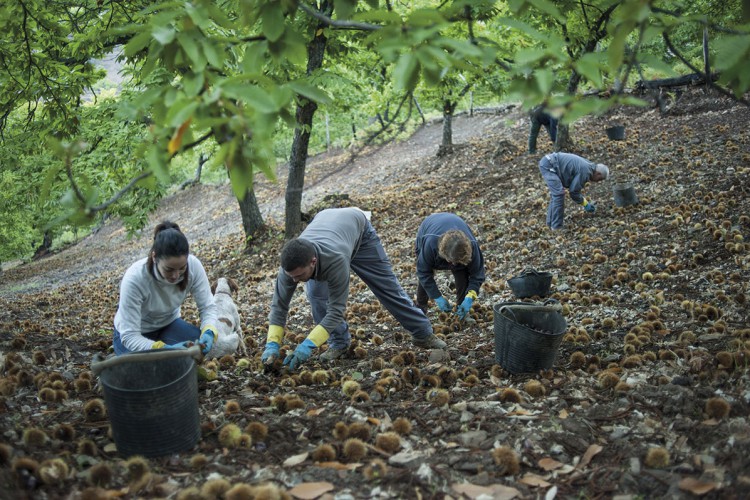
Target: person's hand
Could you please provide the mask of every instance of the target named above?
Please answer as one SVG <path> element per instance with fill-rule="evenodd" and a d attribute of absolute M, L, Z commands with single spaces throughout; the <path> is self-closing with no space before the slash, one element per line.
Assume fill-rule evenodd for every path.
<path fill-rule="evenodd" d="M 457 309 L 456 312 L 460 320 L 463 320 L 469 312 L 473 304 L 474 299 L 467 295 Z"/>
<path fill-rule="evenodd" d="M 269 365 L 273 364 L 275 360 L 279 357 L 280 346 L 277 342 L 271 341 L 267 341 L 266 345 L 262 355 L 261 360 L 264 365 Z"/>
<path fill-rule="evenodd" d="M 212 348 L 215 341 L 216 336 L 214 332 L 210 329 L 206 329 L 201 336 L 199 342 L 202 346 L 201 351 L 203 355 L 207 355 Z"/>
<path fill-rule="evenodd" d="M 592 201 L 588 201 L 588 200 L 584 198 L 582 205 L 585 211 L 590 213 L 594 213 L 596 210 L 596 204 Z"/>
<path fill-rule="evenodd" d="M 153 344 L 152 348 L 175 349 L 186 349 L 195 345 L 195 341 L 185 341 L 174 344 L 165 344 L 160 341 Z M 153 347 L 158 344 L 162 344 L 161 347 Z"/>
<path fill-rule="evenodd" d="M 314 342 L 309 339 L 305 339 L 301 344 L 299 344 L 292 354 L 288 354 L 284 360 L 283 364 L 293 371 L 308 360 L 312 353 L 312 350 L 317 347 Z"/>
<path fill-rule="evenodd" d="M 435 301 L 440 310 L 444 312 L 449 312 L 453 309 L 452 308 L 450 304 L 443 296 L 436 298 Z"/>

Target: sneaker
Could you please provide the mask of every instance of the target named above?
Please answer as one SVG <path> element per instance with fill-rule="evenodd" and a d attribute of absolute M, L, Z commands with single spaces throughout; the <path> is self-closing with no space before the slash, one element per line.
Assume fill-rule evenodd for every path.
<path fill-rule="evenodd" d="M 447 345 L 446 343 L 433 334 L 429 336 L 424 338 L 418 339 L 413 339 L 413 343 L 415 346 L 427 349 L 444 349 Z"/>
<path fill-rule="evenodd" d="M 325 361 L 332 361 L 341 357 L 347 352 L 348 348 L 333 348 L 329 347 L 326 351 L 319 356 L 319 358 Z"/>

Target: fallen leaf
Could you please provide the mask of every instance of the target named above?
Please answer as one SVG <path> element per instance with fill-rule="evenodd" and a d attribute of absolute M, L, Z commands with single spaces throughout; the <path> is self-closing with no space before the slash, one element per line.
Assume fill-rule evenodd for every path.
<path fill-rule="evenodd" d="M 321 414 L 325 411 L 325 408 L 316 408 L 307 411 L 307 416 L 317 416 Z"/>
<path fill-rule="evenodd" d="M 113 443 L 109 443 L 103 447 L 103 451 L 107 453 L 115 453 L 117 452 L 117 448 L 115 444 Z"/>
<path fill-rule="evenodd" d="M 489 487 L 480 486 L 469 483 L 461 483 L 459 484 L 453 484 L 451 487 L 455 492 L 460 494 L 465 495 L 471 499 L 474 499 L 478 497 L 483 495 L 492 496 L 492 491 Z"/>
<path fill-rule="evenodd" d="M 581 460 L 577 466 L 579 469 L 583 468 L 587 466 L 594 456 L 603 450 L 602 446 L 595 444 L 593 444 L 588 447 Z"/>
<path fill-rule="evenodd" d="M 552 500 L 556 497 L 558 489 L 557 486 L 554 486 L 548 490 L 545 495 L 545 500 Z"/>
<path fill-rule="evenodd" d="M 376 418 L 372 417 L 368 417 L 367 420 L 367 422 L 377 427 L 378 426 L 380 425 L 380 420 Z"/>
<path fill-rule="evenodd" d="M 552 485 L 548 482 L 542 477 L 532 473 L 527 473 L 518 481 L 529 486 L 542 487 L 547 487 Z"/>
<path fill-rule="evenodd" d="M 564 464 L 548 457 L 544 457 L 538 461 L 538 466 L 547 471 L 551 471 L 559 468 L 563 466 Z"/>
<path fill-rule="evenodd" d="M 715 426 L 719 424 L 720 422 L 714 418 L 711 418 L 700 422 L 704 425 L 711 426 Z"/>
<path fill-rule="evenodd" d="M 558 417 L 562 419 L 564 419 L 568 418 L 569 414 L 567 410 L 566 409 L 562 409 L 558 414 Z"/>
<path fill-rule="evenodd" d="M 300 483 L 288 491 L 293 497 L 305 500 L 312 500 L 334 489 L 334 484 L 327 482 L 311 482 L 309 483 Z"/>
<path fill-rule="evenodd" d="M 307 458 L 310 453 L 306 452 L 301 454 L 295 455 L 288 458 L 283 462 L 283 466 L 288 467 L 295 466 L 300 464 L 304 462 Z"/>
<path fill-rule="evenodd" d="M 686 477 L 681 480 L 678 485 L 680 489 L 688 491 L 696 495 L 703 495 L 715 489 L 719 485 L 716 483 L 703 481 L 690 477 Z"/>

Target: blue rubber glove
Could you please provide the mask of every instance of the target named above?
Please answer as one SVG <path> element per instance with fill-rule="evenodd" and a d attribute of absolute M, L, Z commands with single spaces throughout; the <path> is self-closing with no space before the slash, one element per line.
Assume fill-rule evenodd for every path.
<path fill-rule="evenodd" d="M 469 312 L 473 304 L 473 298 L 467 295 L 465 298 L 457 309 L 456 313 L 461 321 L 463 320 Z"/>
<path fill-rule="evenodd" d="M 443 296 L 436 298 L 435 301 L 440 310 L 444 312 L 450 312 L 452 309 L 450 304 Z"/>
<path fill-rule="evenodd" d="M 584 200 L 584 204 L 583 206 L 585 211 L 590 213 L 594 213 L 596 210 L 596 204 L 593 202 Z"/>
<path fill-rule="evenodd" d="M 280 345 L 276 342 L 271 341 L 267 342 L 261 358 L 262 364 L 272 364 L 279 356 L 280 352 Z"/>
<path fill-rule="evenodd" d="M 299 344 L 292 354 L 287 355 L 283 363 L 286 366 L 292 371 L 308 360 L 312 353 L 311 351 L 317 347 L 310 339 L 306 339 L 300 344 Z"/>
<path fill-rule="evenodd" d="M 201 336 L 199 342 L 202 346 L 202 354 L 205 355 L 209 353 L 213 346 L 215 339 L 215 335 L 213 331 L 209 329 L 206 329 Z"/>

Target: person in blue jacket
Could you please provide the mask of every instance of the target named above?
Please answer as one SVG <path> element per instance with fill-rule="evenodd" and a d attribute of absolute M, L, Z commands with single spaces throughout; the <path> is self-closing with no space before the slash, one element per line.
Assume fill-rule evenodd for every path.
<path fill-rule="evenodd" d="M 569 194 L 570 198 L 583 207 L 586 212 L 592 213 L 596 211 L 596 204 L 586 199 L 581 192 L 587 182 L 600 182 L 609 178 L 609 168 L 603 164 L 596 164 L 577 155 L 568 153 L 554 153 L 544 156 L 539 163 L 539 169 L 548 187 L 550 194 L 550 202 L 548 206 L 546 222 L 547 226 L 554 230 L 563 229 L 565 189 Z"/>
<path fill-rule="evenodd" d="M 429 298 L 434 300 L 442 312 L 453 312 L 451 304 L 441 293 L 434 278 L 434 270 L 451 270 L 455 281 L 457 307 L 455 314 L 462 320 L 467 316 L 485 279 L 485 270 L 483 256 L 478 243 L 467 223 L 460 217 L 452 213 L 435 213 L 425 218 L 418 229 L 415 247 L 418 283 L 416 301 L 417 306 L 426 312 Z"/>
<path fill-rule="evenodd" d="M 304 282 L 315 326 L 304 340 L 284 360 L 284 364 L 293 370 L 308 360 L 314 350 L 330 339 L 330 347 L 319 357 L 325 360 L 334 360 L 345 354 L 351 342 L 351 336 L 348 325 L 344 318 L 349 289 L 351 271 L 357 274 L 380 302 L 412 336 L 412 343 L 418 347 L 430 349 L 446 348 L 446 343 L 434 335 L 430 321 L 408 296 L 399 283 L 379 238 L 365 213 L 356 207 L 323 210 L 318 213 L 299 237 L 289 240 L 282 249 L 281 263 L 272 299 L 266 345 L 261 360 L 268 367 L 279 357 L 281 343 L 292 297 L 299 283 Z"/>
<path fill-rule="evenodd" d="M 540 130 L 543 125 L 545 127 L 554 146 L 556 139 L 558 120 L 548 113 L 545 110 L 543 106 L 540 105 L 533 108 L 532 109 L 529 114 L 530 120 L 530 131 L 528 141 L 528 151 L 531 155 L 536 152 L 537 138 Z"/>

